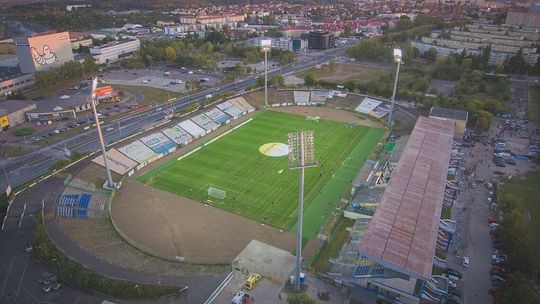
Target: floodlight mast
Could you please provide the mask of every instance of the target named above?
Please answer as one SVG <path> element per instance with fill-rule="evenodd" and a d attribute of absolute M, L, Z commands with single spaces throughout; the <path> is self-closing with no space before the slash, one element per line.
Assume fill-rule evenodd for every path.
<path fill-rule="evenodd" d="M 302 252 L 303 224 L 303 207 L 304 173 L 306 167 L 313 167 L 317 165 L 314 156 L 314 137 L 312 131 L 307 131 L 303 132 L 288 133 L 289 153 L 289 169 L 300 169 L 299 195 L 298 198 L 298 220 L 297 229 L 296 252 L 296 257 L 295 280 L 294 288 L 296 292 L 300 292 L 301 253 Z"/>
<path fill-rule="evenodd" d="M 97 95 L 96 97 L 97 78 L 93 76 L 92 83 L 92 89 L 90 97 L 93 111 L 94 119 L 96 123 L 96 127 L 101 147 L 102 154 L 106 173 L 107 177 L 107 185 L 110 189 L 115 187 L 108 164 L 108 160 L 106 156 L 106 150 L 102 133 L 100 126 L 100 123 L 96 107 Z"/>
<path fill-rule="evenodd" d="M 392 127 L 392 119 L 394 108 L 395 98 L 397 87 L 398 78 L 399 76 L 400 66 L 402 63 L 402 53 L 401 49 L 395 49 L 393 50 L 394 62 L 396 62 L 397 63 L 396 74 L 394 82 L 393 92 L 391 102 L 391 106 L 388 118 L 388 122 L 389 127 Z"/>
<path fill-rule="evenodd" d="M 265 80 L 264 91 L 265 89 L 264 99 L 265 107 L 268 107 L 268 56 L 268 52 L 270 52 L 271 48 L 271 40 L 269 39 L 264 39 L 260 41 L 260 45 L 261 51 L 262 53 L 263 51 L 265 60 L 264 59 L 265 75 Z"/>

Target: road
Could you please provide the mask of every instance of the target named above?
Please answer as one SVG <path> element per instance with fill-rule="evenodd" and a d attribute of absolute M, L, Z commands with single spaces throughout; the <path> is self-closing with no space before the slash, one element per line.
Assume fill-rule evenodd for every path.
<path fill-rule="evenodd" d="M 493 153 L 493 147 L 486 146 L 478 142 L 470 151 L 466 151 L 467 167 L 473 169 L 475 176 L 470 178 L 467 187 L 458 197 L 457 202 L 452 211 L 453 219 L 458 221 L 458 225 L 462 224 L 462 231 L 458 232 L 449 251 L 446 266 L 463 272 L 463 280 L 459 284 L 463 289 L 463 304 L 484 303 L 493 303 L 493 298 L 488 294 L 491 284 L 489 271 L 491 270 L 491 256 L 494 250 L 489 234 L 490 229 L 487 222 L 488 217 L 494 217 L 495 213 L 491 211 L 487 199 L 488 189 L 484 186 L 495 177 L 494 172 L 495 168 L 491 160 Z M 511 79 L 512 100 L 508 104 L 508 113 L 524 117 L 527 100 L 527 83 L 520 79 Z M 528 142 L 527 136 L 533 132 L 536 126 L 529 122 L 528 129 L 518 131 L 517 136 L 512 136 L 507 133 L 503 135 L 509 148 L 516 153 L 527 153 L 523 148 L 528 146 L 522 142 Z M 520 175 L 530 170 L 530 163 L 526 161 L 519 161 L 514 165 L 497 169 L 507 174 Z M 462 267 L 461 260 L 456 259 L 456 252 L 470 259 L 470 268 Z M 497 127 L 496 121 L 486 133 L 491 138 L 497 137 L 500 131 Z M 471 183 L 476 180 L 485 180 L 484 184 L 477 183 L 477 187 L 471 187 Z M 463 182 L 467 185 L 467 178 L 463 177 Z M 526 139 L 518 138 L 523 135 Z"/>
<path fill-rule="evenodd" d="M 52 145 L 29 153 L 22 156 L 12 158 L 1 161 L 0 165 L 3 166 L 4 174 L 0 174 L 0 189 L 5 189 L 9 183 L 14 188 L 45 174 L 50 166 L 55 162 L 56 158 L 51 156 L 52 153 L 63 153 L 65 146 L 72 151 L 87 152 L 100 149 L 95 130 L 88 130 Z M 251 76 L 240 80 L 235 83 L 229 83 L 184 97 L 176 99 L 168 103 L 153 107 L 142 112 L 126 116 L 102 126 L 103 130 L 114 126 L 114 131 L 105 132 L 105 139 L 107 143 L 112 143 L 129 136 L 148 129 L 152 125 L 164 120 L 167 111 L 178 111 L 191 104 L 202 102 L 207 94 L 213 94 L 218 88 L 220 92 L 239 92 L 256 81 L 256 77 Z M 292 73 L 309 68 L 319 63 L 331 60 L 337 56 L 345 56 L 345 48 L 337 48 L 319 52 L 314 56 L 305 56 L 303 60 L 298 63 L 276 68 L 269 71 L 269 76 Z"/>

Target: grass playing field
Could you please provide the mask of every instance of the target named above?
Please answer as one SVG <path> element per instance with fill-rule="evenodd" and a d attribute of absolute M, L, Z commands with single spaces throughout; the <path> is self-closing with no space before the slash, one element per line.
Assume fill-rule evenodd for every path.
<path fill-rule="evenodd" d="M 262 154 L 258 149 L 265 143 L 287 143 L 287 134 L 294 131 L 311 130 L 315 132 L 315 148 L 318 167 L 306 169 L 304 215 L 311 209 L 313 226 L 311 238 L 320 224 L 321 218 L 329 214 L 323 210 L 335 205 L 370 152 L 385 131 L 331 121 L 320 120 L 316 122 L 306 120 L 306 117 L 271 111 L 266 111 L 245 125 L 179 161 L 174 159 L 142 175 L 138 180 L 149 185 L 212 205 L 273 226 L 285 230 L 292 229 L 297 220 L 297 203 L 299 179 L 299 171 L 288 169 L 288 156 L 272 157 Z M 215 187 L 226 191 L 226 198 L 222 200 L 207 196 L 208 187 Z M 320 206 L 309 205 L 323 194 L 330 194 L 337 191 L 339 196 L 332 201 L 319 202 Z"/>

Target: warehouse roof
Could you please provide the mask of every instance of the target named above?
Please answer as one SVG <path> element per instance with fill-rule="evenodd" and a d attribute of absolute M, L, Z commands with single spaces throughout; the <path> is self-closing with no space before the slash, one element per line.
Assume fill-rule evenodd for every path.
<path fill-rule="evenodd" d="M 454 133 L 454 124 L 449 121 L 433 118 L 419 117 L 385 192 L 371 222 L 364 238 L 360 244 L 359 249 L 363 254 L 385 267 L 411 276 L 428 280 L 431 276 L 436 243 L 449 162 L 451 146 Z"/>

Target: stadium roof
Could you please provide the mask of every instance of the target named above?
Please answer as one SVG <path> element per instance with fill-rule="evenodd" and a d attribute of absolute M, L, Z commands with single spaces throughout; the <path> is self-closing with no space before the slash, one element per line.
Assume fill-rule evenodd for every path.
<path fill-rule="evenodd" d="M 454 133 L 454 124 L 450 121 L 425 117 L 419 117 L 378 207 L 363 240 L 359 246 L 359 251 L 377 263 L 390 269 L 415 277 L 427 280 L 431 278 L 432 269 L 439 224 L 450 156 L 450 152 Z"/>

